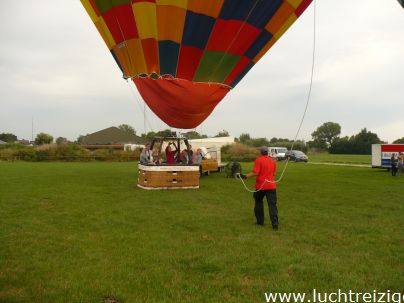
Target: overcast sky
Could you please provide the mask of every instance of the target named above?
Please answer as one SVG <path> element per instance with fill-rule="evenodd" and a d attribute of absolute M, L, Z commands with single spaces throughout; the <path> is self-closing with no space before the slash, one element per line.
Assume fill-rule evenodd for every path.
<path fill-rule="evenodd" d="M 34 120 L 34 133 L 44 132 L 74 140 L 80 135 L 125 123 L 133 126 L 139 134 L 144 131 L 143 106 L 135 89 L 122 79 L 120 71 L 79 0 L 56 1 L 52 0 L 30 0 L 26 1 L 0 0 L 0 132 L 12 132 L 20 138 L 31 139 L 31 121 Z M 391 141 L 404 136 L 404 10 L 396 0 L 317 0 L 317 44 L 312 98 L 299 138 L 309 140 L 314 129 L 328 120 L 342 125 L 342 135 L 354 135 L 364 128 L 376 132 L 382 140 Z M 212 115 L 196 131 L 213 136 L 225 128 L 234 137 L 246 132 L 255 137 L 274 137 L 293 138 L 298 127 L 304 108 L 309 87 L 313 45 L 313 3 L 303 15 L 238 85 L 216 108 Z M 147 111 L 147 131 L 168 128 L 155 115 Z"/>

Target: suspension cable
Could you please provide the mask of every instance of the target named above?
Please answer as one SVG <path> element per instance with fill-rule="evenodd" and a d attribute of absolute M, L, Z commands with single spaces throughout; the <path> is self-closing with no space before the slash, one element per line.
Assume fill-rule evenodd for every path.
<path fill-rule="evenodd" d="M 126 81 L 128 84 L 130 90 L 132 94 L 135 98 L 139 107 L 139 110 L 143 116 L 143 122 L 148 124 L 150 130 L 153 131 L 154 131 L 152 127 L 150 122 L 144 112 L 145 104 L 143 109 L 142 106 L 140 99 L 139 101 L 139 98 L 134 91 L 134 89 L 129 82 L 130 77 L 129 79 L 126 79 Z"/>

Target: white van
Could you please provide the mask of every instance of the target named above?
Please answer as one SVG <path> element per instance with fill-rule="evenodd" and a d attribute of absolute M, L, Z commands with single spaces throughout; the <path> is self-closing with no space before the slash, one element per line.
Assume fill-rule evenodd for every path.
<path fill-rule="evenodd" d="M 277 160 L 284 160 L 286 159 L 286 155 L 287 149 L 286 147 L 269 147 L 269 156 L 274 159 Z"/>

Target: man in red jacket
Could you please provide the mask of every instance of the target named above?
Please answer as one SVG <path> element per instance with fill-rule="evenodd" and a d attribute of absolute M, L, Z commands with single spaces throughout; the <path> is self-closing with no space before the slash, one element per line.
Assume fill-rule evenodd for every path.
<path fill-rule="evenodd" d="M 270 219 L 274 230 L 278 230 L 278 211 L 277 207 L 276 184 L 274 179 L 276 171 L 276 162 L 272 158 L 268 157 L 268 149 L 265 145 L 260 148 L 261 154 L 255 161 L 253 171 L 245 175 L 241 175 L 242 178 L 248 178 L 254 176 L 256 177 L 256 181 L 255 186 L 256 192 L 254 193 L 255 205 L 254 211 L 257 220 L 256 225 L 264 225 L 264 212 L 263 199 L 265 195 L 268 203 Z"/>

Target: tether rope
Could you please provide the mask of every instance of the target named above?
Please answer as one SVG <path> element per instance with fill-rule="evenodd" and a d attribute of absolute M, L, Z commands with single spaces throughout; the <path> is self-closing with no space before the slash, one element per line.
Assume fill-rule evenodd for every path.
<path fill-rule="evenodd" d="M 310 102 L 313 83 L 314 69 L 315 65 L 316 45 L 316 0 L 313 0 L 313 44 L 312 59 L 311 74 L 309 88 L 304 111 L 298 128 L 292 144 L 290 150 L 292 150 L 296 142 L 305 118 L 308 108 Z M 280 176 L 277 180 L 273 181 L 265 179 L 263 183 L 259 189 L 254 190 L 250 190 L 247 186 L 244 181 L 238 173 L 236 176 L 239 180 L 240 179 L 246 190 L 252 193 L 260 191 L 264 187 L 266 183 L 278 183 L 282 180 L 286 170 L 289 162 L 289 158 L 287 158 L 285 165 Z"/>

